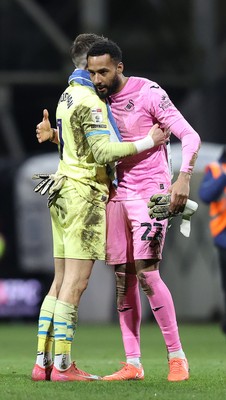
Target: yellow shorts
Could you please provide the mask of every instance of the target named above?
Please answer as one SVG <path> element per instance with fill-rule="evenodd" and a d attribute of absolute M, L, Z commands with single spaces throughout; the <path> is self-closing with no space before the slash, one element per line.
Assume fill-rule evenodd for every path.
<path fill-rule="evenodd" d="M 78 194 L 75 188 L 67 184 L 65 184 L 50 209 L 52 225 L 53 241 L 53 252 L 55 258 L 92 259 L 90 260 L 105 260 L 106 244 L 106 214 L 105 209 L 89 202 Z"/>

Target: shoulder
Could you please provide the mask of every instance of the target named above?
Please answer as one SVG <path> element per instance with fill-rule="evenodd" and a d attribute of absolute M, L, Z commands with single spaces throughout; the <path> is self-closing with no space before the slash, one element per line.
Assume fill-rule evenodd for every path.
<path fill-rule="evenodd" d="M 161 105 L 161 102 L 164 102 L 169 100 L 168 94 L 166 92 L 158 83 L 149 79 L 141 77 L 136 77 L 138 78 L 135 78 L 137 85 L 140 85 L 140 93 L 147 99 L 152 102 L 156 103 L 156 102 Z"/>
<path fill-rule="evenodd" d="M 139 86 L 144 89 L 149 90 L 155 91 L 160 92 L 158 91 L 164 90 L 158 83 L 147 78 L 143 77 L 137 77 L 131 76 L 129 79 L 130 84 L 132 84 L 138 86 Z"/>
<path fill-rule="evenodd" d="M 93 89 L 87 86 L 85 86 L 78 84 L 73 84 L 75 85 L 70 85 L 70 88 L 69 93 L 71 94 L 76 105 L 77 106 L 89 108 L 99 108 L 104 111 L 105 109 L 106 111 L 106 102 L 99 98 L 99 97 Z"/>

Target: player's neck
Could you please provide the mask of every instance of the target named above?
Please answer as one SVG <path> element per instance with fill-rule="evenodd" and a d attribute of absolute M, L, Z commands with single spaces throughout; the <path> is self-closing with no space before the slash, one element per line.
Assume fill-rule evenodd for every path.
<path fill-rule="evenodd" d="M 123 74 L 120 80 L 120 84 L 117 91 L 114 93 L 118 93 L 123 89 L 127 82 L 129 78 L 124 76 Z"/>

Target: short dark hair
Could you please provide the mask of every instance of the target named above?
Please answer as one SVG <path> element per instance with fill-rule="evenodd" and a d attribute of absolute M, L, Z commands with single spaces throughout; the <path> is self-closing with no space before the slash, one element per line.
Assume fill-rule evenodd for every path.
<path fill-rule="evenodd" d="M 111 58 L 112 59 L 118 63 L 122 61 L 122 51 L 116 43 L 110 40 L 106 39 L 97 42 L 93 44 L 91 48 L 88 50 L 87 54 L 87 58 L 90 56 L 100 56 L 105 54 L 109 54 Z"/>
<path fill-rule="evenodd" d="M 93 44 L 101 40 L 103 40 L 103 36 L 100 36 L 93 33 L 82 33 L 84 34 L 79 34 L 75 39 L 71 46 L 70 53 L 72 60 L 75 66 L 79 68 L 85 68 L 86 66 L 84 62 L 84 58 L 86 61 L 86 56 L 88 51 Z"/>

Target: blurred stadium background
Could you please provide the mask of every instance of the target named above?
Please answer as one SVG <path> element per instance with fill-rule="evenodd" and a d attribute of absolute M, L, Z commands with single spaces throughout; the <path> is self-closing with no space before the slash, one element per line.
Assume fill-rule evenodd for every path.
<path fill-rule="evenodd" d="M 0 320 L 36 320 L 40 302 L 51 280 L 53 267 L 50 223 L 46 200 L 32 193 L 33 183 L 30 176 L 38 172 L 54 172 L 57 164 L 56 148 L 50 143 L 38 144 L 35 135 L 35 127 L 42 117 L 42 108 L 48 108 L 53 125 L 56 103 L 67 82 L 67 78 L 73 68 L 69 54 L 70 44 L 78 33 L 93 32 L 107 36 L 118 43 L 123 51 L 126 75 L 139 75 L 155 80 L 164 87 L 176 105 L 201 136 L 203 143 L 191 186 L 191 198 L 199 201 L 197 192 L 205 164 L 217 158 L 225 142 L 224 120 L 226 92 L 226 0 L 142 0 L 138 2 L 126 0 L 66 0 L 57 2 L 53 0 L 0 0 L 0 7 L 0 174 Z M 171 289 L 175 301 L 178 317 L 181 321 L 217 321 L 223 312 L 217 256 L 208 231 L 208 208 L 199 202 L 199 212 L 193 217 L 191 237 L 187 240 L 179 232 L 178 221 L 175 221 L 168 234 L 161 271 L 164 279 Z M 116 320 L 113 272 L 99 261 L 95 268 L 87 291 L 82 300 L 79 319 L 89 322 L 111 322 Z M 176 174 L 180 164 L 180 146 L 173 142 L 172 147 L 174 169 Z M 151 318 L 145 299 L 142 295 L 144 320 Z"/>

